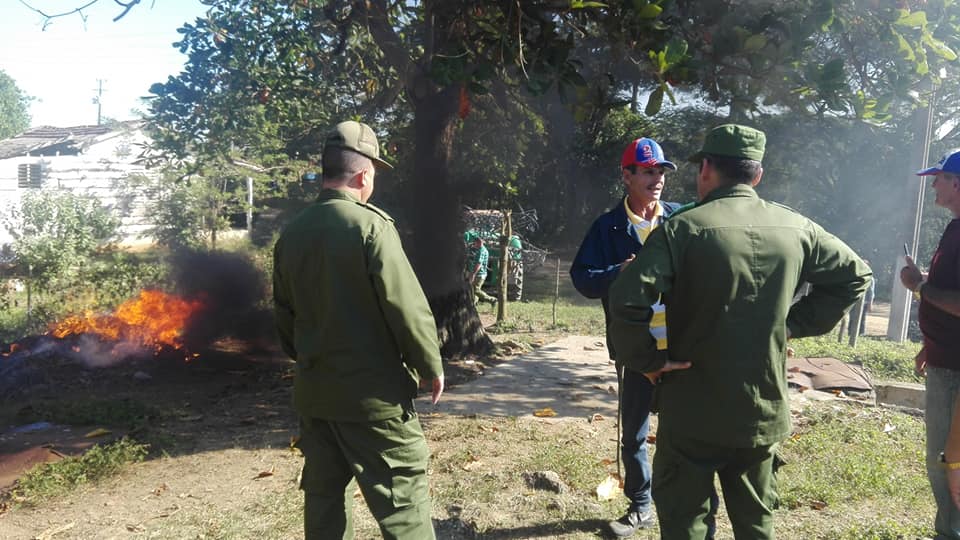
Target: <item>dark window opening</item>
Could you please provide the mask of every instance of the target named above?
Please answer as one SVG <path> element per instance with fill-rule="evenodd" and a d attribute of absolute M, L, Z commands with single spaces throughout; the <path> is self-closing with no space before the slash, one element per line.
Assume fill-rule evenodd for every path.
<path fill-rule="evenodd" d="M 18 188 L 40 188 L 42 185 L 41 166 L 38 162 L 34 164 L 20 164 L 18 167 Z"/>

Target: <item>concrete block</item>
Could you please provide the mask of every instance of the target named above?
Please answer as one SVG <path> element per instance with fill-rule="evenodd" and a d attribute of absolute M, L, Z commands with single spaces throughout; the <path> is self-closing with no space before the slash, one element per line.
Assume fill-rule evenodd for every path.
<path fill-rule="evenodd" d="M 925 385 L 917 383 L 894 382 L 892 383 L 875 383 L 874 386 L 877 403 L 919 409 L 923 410 L 925 407 Z"/>

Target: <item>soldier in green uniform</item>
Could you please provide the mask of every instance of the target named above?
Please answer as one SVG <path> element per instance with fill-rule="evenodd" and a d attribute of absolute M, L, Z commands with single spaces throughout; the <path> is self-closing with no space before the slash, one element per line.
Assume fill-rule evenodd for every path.
<path fill-rule="evenodd" d="M 701 166 L 697 179 L 699 201 L 694 207 L 675 213 L 652 233 L 632 264 L 626 267 L 610 289 L 611 322 L 609 332 L 620 362 L 658 382 L 654 399 L 659 415 L 652 490 L 663 540 L 704 538 L 707 533 L 708 502 L 717 476 L 734 533 L 737 538 L 773 539 L 772 512 L 777 502 L 773 463 L 778 444 L 790 434 L 791 426 L 785 363 L 787 338 L 822 334 L 832 329 L 851 305 L 868 289 L 872 272 L 848 246 L 805 217 L 785 207 L 762 200 L 753 189 L 761 179 L 765 137 L 762 131 L 730 123 L 710 130 L 701 151 L 690 159 Z M 669 350 L 658 350 L 649 330 L 651 307 L 662 296 L 666 307 Z M 812 291 L 791 307 L 791 300 L 800 282 L 812 283 Z"/>
<path fill-rule="evenodd" d="M 413 404 L 420 378 L 431 381 L 434 404 L 445 388 L 435 322 L 428 303 L 405 255 L 392 218 L 367 202 L 373 191 L 376 167 L 390 167 L 380 158 L 378 141 L 368 125 L 351 121 L 338 124 L 326 142 L 322 156 L 323 188 L 316 202 L 293 219 L 283 231 L 274 249 L 274 293 L 276 322 L 284 351 L 295 360 L 294 405 L 300 419 L 301 431 L 298 446 L 305 455 L 301 486 L 305 494 L 304 515 L 306 539 L 353 538 L 352 505 L 357 483 L 385 538 L 434 539 L 426 474 L 428 450 Z"/>

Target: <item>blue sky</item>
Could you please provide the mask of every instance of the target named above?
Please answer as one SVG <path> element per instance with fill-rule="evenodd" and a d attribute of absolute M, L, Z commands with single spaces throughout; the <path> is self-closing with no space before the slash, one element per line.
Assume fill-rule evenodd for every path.
<path fill-rule="evenodd" d="M 187 57 L 171 45 L 180 39 L 176 29 L 204 14 L 206 8 L 197 0 L 143 0 L 118 22 L 112 20 L 123 11 L 113 0 L 101 0 L 85 10 L 86 20 L 75 14 L 54 19 L 44 28 L 44 18 L 17 0 L 1 0 L 0 5 L 0 36 L 4 37 L 0 50 L 0 68 L 13 78 L 22 91 L 35 98 L 30 105 L 31 125 L 71 126 L 97 124 L 97 106 L 93 103 L 99 79 L 103 81 L 102 116 L 121 120 L 136 118 L 133 109 L 144 109 L 139 97 L 148 95 L 149 86 L 179 73 Z M 24 0 L 29 4 L 47 13 L 65 12 L 86 4 L 90 0 Z"/>

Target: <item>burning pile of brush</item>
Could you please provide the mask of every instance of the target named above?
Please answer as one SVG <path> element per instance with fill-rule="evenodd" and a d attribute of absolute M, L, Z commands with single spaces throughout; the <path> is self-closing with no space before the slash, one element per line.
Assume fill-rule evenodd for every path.
<path fill-rule="evenodd" d="M 185 299 L 156 290 L 142 290 L 138 297 L 125 302 L 111 314 L 96 314 L 88 312 L 81 316 L 71 316 L 50 326 L 50 335 L 62 339 L 72 335 L 86 334 L 95 336 L 103 340 L 129 345 L 158 353 L 166 347 L 177 349 L 183 348 L 183 333 L 191 317 L 202 309 L 203 305 L 200 301 Z"/>
<path fill-rule="evenodd" d="M 173 275 L 178 295 L 154 289 L 145 289 L 110 313 L 87 313 L 71 316 L 50 325 L 48 333 L 40 336 L 29 336 L 0 349 L 0 391 L 6 385 L 16 384 L 14 375 L 24 360 L 54 355 L 81 363 L 87 367 L 107 367 L 128 358 L 180 354 L 187 360 L 199 357 L 199 352 L 221 338 L 233 336 L 253 342 L 272 341 L 272 326 L 268 311 L 263 308 L 266 281 L 249 259 L 241 255 L 226 253 L 195 253 L 180 256 L 175 262 Z"/>

